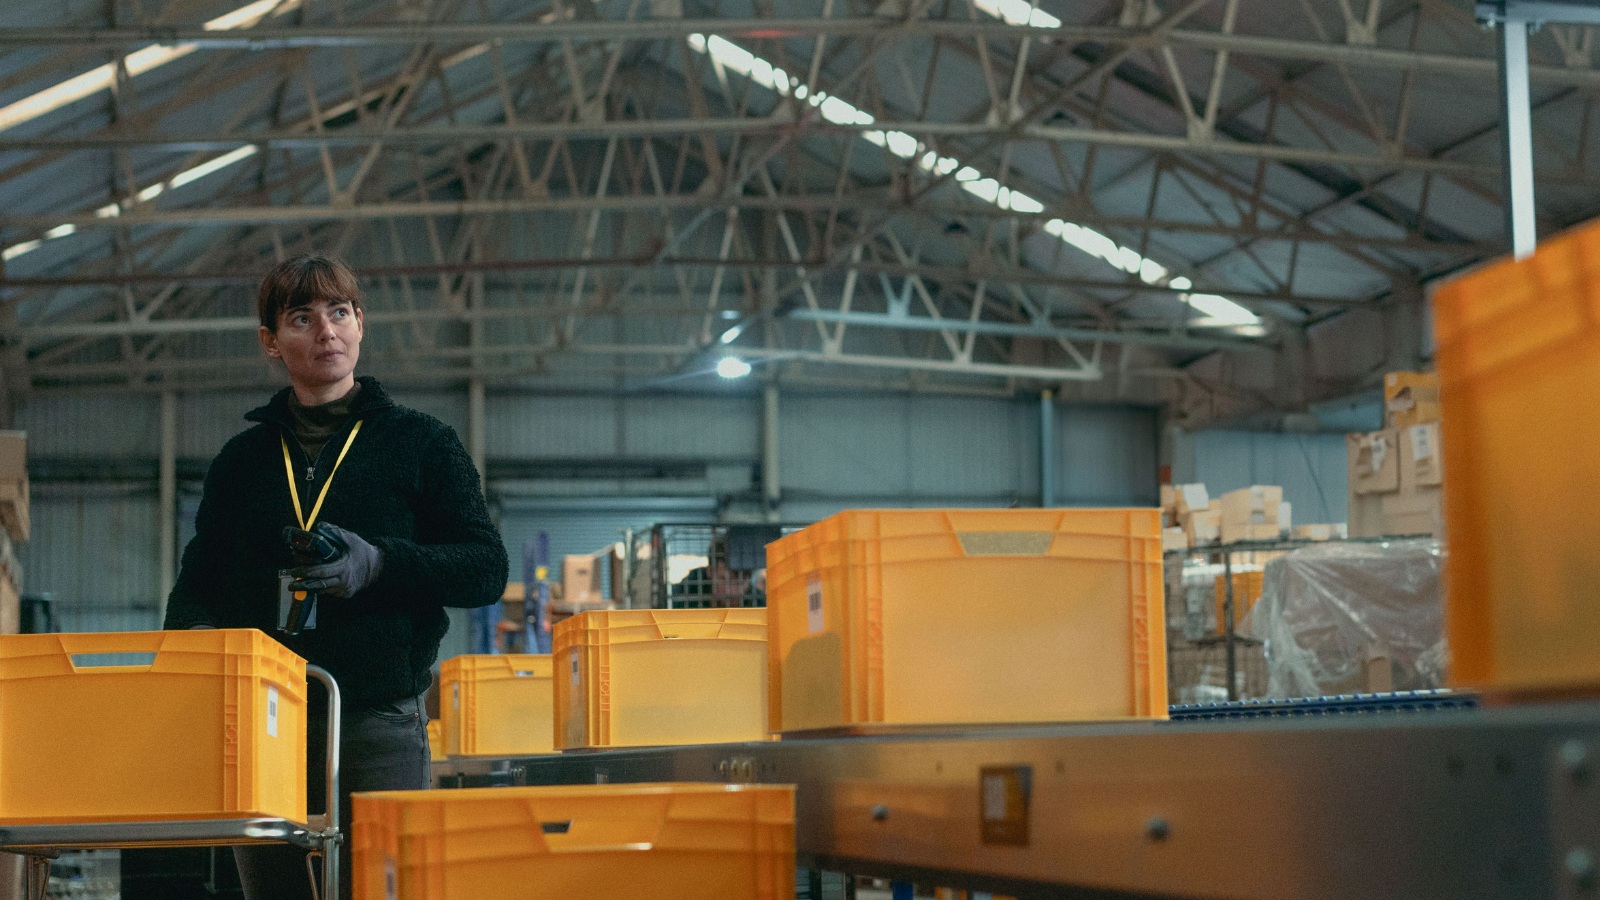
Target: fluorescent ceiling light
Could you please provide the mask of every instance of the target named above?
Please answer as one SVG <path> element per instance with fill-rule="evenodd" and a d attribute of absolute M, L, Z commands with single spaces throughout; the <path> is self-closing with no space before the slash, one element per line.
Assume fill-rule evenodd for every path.
<path fill-rule="evenodd" d="M 991 15 L 1013 25 L 1028 25 L 1038 27 L 1055 28 L 1062 24 L 1060 19 L 1035 7 L 1026 0 L 975 0 L 975 5 Z"/>
<path fill-rule="evenodd" d="M 73 77 L 0 109 L 0 132 L 22 124 L 74 102 L 110 88 L 115 83 L 116 63 L 106 63 L 80 75 Z M 230 13 L 203 23 L 204 30 L 221 31 L 253 26 L 270 14 L 281 14 L 299 6 L 302 0 L 257 0 Z M 121 59 L 129 77 L 134 77 L 188 55 L 199 47 L 193 42 L 170 46 L 150 45 L 127 55 Z"/>
<path fill-rule="evenodd" d="M 135 193 L 131 202 L 107 204 L 93 211 L 98 219 L 119 216 L 125 207 L 151 200 L 170 189 L 180 187 L 248 158 L 259 151 L 256 146 L 244 146 L 178 173 L 165 181 L 152 184 Z M 262 17 L 262 9 L 270 9 L 272 15 L 281 14 L 301 5 L 302 0 L 260 0 L 234 12 L 205 23 L 204 27 L 211 30 L 224 30 L 258 23 Z M 42 238 L 25 241 L 0 250 L 0 259 L 8 261 L 36 249 L 59 230 L 71 226 L 58 226 Z M 470 46 L 442 60 L 441 68 L 449 68 L 487 52 L 489 45 L 485 43 Z M 545 23 L 554 19 L 553 14 L 547 14 L 538 20 Z M 192 50 L 194 45 L 183 45 Z"/>
<path fill-rule="evenodd" d="M 750 364 L 735 356 L 726 356 L 719 360 L 716 367 L 717 374 L 726 379 L 734 379 L 746 377 L 751 373 L 752 369 Z"/>
<path fill-rule="evenodd" d="M 1179 289 L 1179 299 L 1205 316 L 1189 323 L 1196 326 L 1229 329 L 1243 335 L 1258 336 L 1266 333 L 1260 318 L 1243 306 L 1220 295 L 1186 293 L 1193 283 L 1185 276 L 1174 276 L 1167 268 L 1095 230 L 1054 217 L 1045 223 L 1044 231 L 1083 252 L 1137 277 L 1147 284 Z M 780 68 L 725 39 L 714 35 L 690 34 L 687 41 L 691 48 L 710 57 L 716 65 L 736 72 L 777 93 L 806 101 L 818 109 L 824 119 L 837 124 L 871 125 L 876 119 L 869 113 L 840 98 L 812 91 Z M 1020 191 L 1002 186 L 996 181 L 953 157 L 937 155 L 911 135 L 898 131 L 868 131 L 862 137 L 902 159 L 913 160 L 923 171 L 942 176 L 953 175 L 958 186 L 970 194 L 1000 208 L 1034 215 L 1045 210 L 1042 202 Z M 1034 8 L 1025 0 L 976 0 L 981 9 L 1014 24 L 1059 26 L 1060 20 Z"/>
<path fill-rule="evenodd" d="M 107 63 L 34 94 L 0 109 L 0 132 L 14 127 L 111 87 L 115 80 L 115 63 Z M 221 155 L 135 192 L 133 202 L 147 202 L 169 189 L 180 187 L 254 155 L 258 149 L 253 146 L 245 146 Z M 253 26 L 269 15 L 278 15 L 298 7 L 303 0 L 258 0 L 202 24 L 203 29 L 215 31 L 230 30 Z M 198 48 L 196 44 L 186 43 L 173 46 L 150 45 L 125 56 L 121 62 L 131 78 L 188 55 Z M 44 241 L 73 234 L 78 229 L 70 223 L 47 230 L 42 238 L 22 242 L 0 250 L 0 259 L 9 261 L 40 247 Z M 96 217 L 105 218 L 121 215 L 122 205 L 114 203 L 94 210 Z"/>
<path fill-rule="evenodd" d="M 163 182 L 154 183 L 138 191 L 132 200 L 125 202 L 129 206 L 151 200 L 168 190 L 183 186 L 232 165 L 257 153 L 258 147 L 247 145 L 226 153 L 176 174 Z M 0 250 L 0 259 L 9 261 L 36 249 L 48 240 L 71 235 L 77 231 L 77 227 L 70 222 L 47 230 L 40 239 L 24 241 Z M 125 203 L 110 203 L 92 211 L 97 218 L 113 218 L 122 214 Z"/>

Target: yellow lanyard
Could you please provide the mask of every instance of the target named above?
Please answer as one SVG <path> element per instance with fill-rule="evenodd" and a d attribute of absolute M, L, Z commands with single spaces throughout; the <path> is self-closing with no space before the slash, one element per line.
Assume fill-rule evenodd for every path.
<path fill-rule="evenodd" d="M 315 522 L 334 476 L 360 430 L 363 421 L 358 420 L 344 444 L 307 520 L 303 513 L 297 487 L 297 481 L 286 440 L 280 434 L 280 443 L 282 447 L 287 478 L 296 516 L 302 530 L 309 530 Z"/>

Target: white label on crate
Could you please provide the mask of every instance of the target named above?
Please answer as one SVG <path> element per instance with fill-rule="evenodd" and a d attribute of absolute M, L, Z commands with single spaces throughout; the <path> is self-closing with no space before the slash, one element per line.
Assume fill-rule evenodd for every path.
<path fill-rule="evenodd" d="M 812 574 L 807 576 L 807 605 L 808 627 L 810 633 L 818 633 L 825 630 L 825 623 L 822 588 L 820 576 Z"/>
<path fill-rule="evenodd" d="M 571 670 L 571 684 L 577 687 L 580 683 L 579 662 L 576 651 L 570 658 Z"/>
<path fill-rule="evenodd" d="M 985 821 L 1003 821 L 1009 818 L 1009 809 L 1007 785 L 1004 777 L 999 775 L 987 775 L 982 778 L 982 816 Z"/>
<path fill-rule="evenodd" d="M 278 737 L 278 721 L 279 693 L 276 687 L 269 686 L 267 690 L 267 721 L 266 726 L 267 734 L 272 737 Z"/>
<path fill-rule="evenodd" d="M 461 703 L 460 698 L 460 683 L 452 683 L 452 708 L 459 711 Z"/>
<path fill-rule="evenodd" d="M 397 868 L 393 857 L 386 856 L 384 862 L 385 895 L 387 900 L 398 900 L 398 881 Z"/>

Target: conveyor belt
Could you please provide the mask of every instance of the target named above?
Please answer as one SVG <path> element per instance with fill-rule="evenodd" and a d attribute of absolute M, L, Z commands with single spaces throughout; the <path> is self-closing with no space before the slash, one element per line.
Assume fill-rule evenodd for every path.
<path fill-rule="evenodd" d="M 1474 708 L 1478 706 L 1478 695 L 1441 689 L 1379 693 L 1367 693 L 1306 698 L 1245 700 L 1241 701 L 1175 705 L 1169 709 L 1172 721 L 1216 720 L 1220 719 L 1289 718 L 1430 712 L 1442 710 Z"/>
<path fill-rule="evenodd" d="M 1473 709 L 1465 696 L 1424 696 L 1329 698 L 1320 705 L 1257 705 L 1260 715 L 1179 717 L 1173 721 L 991 728 L 557 754 L 511 759 L 448 760 L 434 765 L 440 784 L 703 781 L 797 784 L 797 849 L 804 865 L 1024 897 L 1225 897 L 1253 900 L 1404 898 L 1411 900 L 1587 899 L 1600 855 L 1600 702 Z"/>

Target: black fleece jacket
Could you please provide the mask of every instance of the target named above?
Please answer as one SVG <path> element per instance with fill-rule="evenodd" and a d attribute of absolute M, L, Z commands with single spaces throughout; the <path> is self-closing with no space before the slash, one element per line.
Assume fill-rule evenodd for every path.
<path fill-rule="evenodd" d="M 346 704 L 358 708 L 391 702 L 426 691 L 441 639 L 449 626 L 443 607 L 478 607 L 498 602 L 507 583 L 508 557 L 488 513 L 476 470 L 452 428 L 430 416 L 394 403 L 373 378 L 363 377 L 349 420 L 311 462 L 294 438 L 286 388 L 245 418 L 259 423 L 231 439 L 208 468 L 194 536 L 184 552 L 180 574 L 168 601 L 164 627 L 181 630 L 196 625 L 259 628 L 335 676 Z M 383 551 L 383 567 L 377 580 L 348 599 L 320 598 L 316 628 L 291 638 L 278 632 L 278 570 L 294 565 L 281 532 L 297 522 L 286 478 L 281 439 L 286 439 L 304 511 L 308 516 L 356 420 L 362 427 L 339 467 L 317 519 L 351 530 Z"/>

